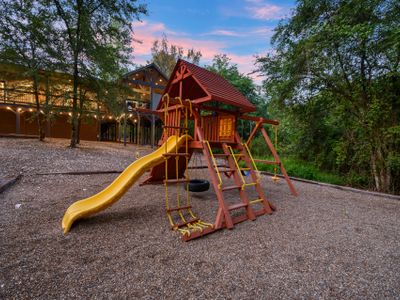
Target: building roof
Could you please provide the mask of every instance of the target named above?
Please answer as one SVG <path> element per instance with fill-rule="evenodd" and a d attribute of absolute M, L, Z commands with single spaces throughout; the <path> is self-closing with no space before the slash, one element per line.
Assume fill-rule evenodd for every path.
<path fill-rule="evenodd" d="M 245 112 L 255 111 L 256 107 L 242 94 L 221 76 L 196 65 L 181 59 L 179 59 L 170 78 L 164 93 L 168 93 L 172 97 L 179 96 L 179 79 L 182 79 L 182 99 L 189 99 L 194 103 L 201 103 L 213 101 L 221 102 L 239 108 L 240 111 Z"/>
<path fill-rule="evenodd" d="M 151 64 L 146 65 L 138 68 L 123 75 L 124 78 L 128 78 L 130 75 L 138 73 L 147 69 L 151 69 L 152 68 L 156 70 L 165 80 L 168 80 L 168 78 L 155 63 L 151 63 Z"/>

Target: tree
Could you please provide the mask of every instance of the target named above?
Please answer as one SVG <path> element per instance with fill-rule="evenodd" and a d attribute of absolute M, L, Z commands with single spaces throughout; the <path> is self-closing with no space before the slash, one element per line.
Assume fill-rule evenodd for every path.
<path fill-rule="evenodd" d="M 164 33 L 161 40 L 155 40 L 151 49 L 151 59 L 148 63 L 152 62 L 156 64 L 167 77 L 169 77 L 173 70 L 178 59 L 184 59 L 195 64 L 199 64 L 200 60 L 202 56 L 201 52 L 196 50 L 193 48 L 187 50 L 185 55 L 185 50 L 181 46 L 170 44 L 165 34 Z"/>
<path fill-rule="evenodd" d="M 377 0 L 365 1 L 359 0 L 337 1 L 315 0 L 301 0 L 294 11 L 292 17 L 278 26 L 273 37 L 274 54 L 258 58 L 259 70 L 267 77 L 264 86 L 270 98 L 276 105 L 293 113 L 303 113 L 295 117 L 311 129 L 316 127 L 310 121 L 310 113 L 315 105 L 319 105 L 320 118 L 316 124 L 320 124 L 318 129 L 333 134 L 313 134 L 315 139 L 314 144 L 326 142 L 329 137 L 335 141 L 330 143 L 337 165 L 348 172 L 364 170 L 371 174 L 376 190 L 385 192 L 394 191 L 394 186 L 398 186 L 393 176 L 398 170 L 395 165 L 400 159 L 398 150 L 400 130 L 399 122 L 400 106 L 400 13 L 398 1 L 390 0 L 383 1 Z"/>
<path fill-rule="evenodd" d="M 211 65 L 206 65 L 205 68 L 219 75 L 225 79 L 230 83 L 244 95 L 251 102 L 256 105 L 260 104 L 262 100 L 259 94 L 257 87 L 253 81 L 252 78 L 247 75 L 240 73 L 237 64 L 232 63 L 230 58 L 225 54 L 219 54 L 214 56 L 213 60 Z"/>
<path fill-rule="evenodd" d="M 79 107 L 84 107 L 79 101 L 84 101 L 85 97 L 79 97 L 79 88 L 84 78 L 98 78 L 102 80 L 112 80 L 121 75 L 123 67 L 127 64 L 130 58 L 132 39 L 132 22 L 147 12 L 145 5 L 136 5 L 137 0 L 121 0 L 117 1 L 103 0 L 51 0 L 49 10 L 58 17 L 53 24 L 54 28 L 54 46 L 52 54 L 59 68 L 73 76 L 71 135 L 70 147 L 75 147 L 78 141 Z"/>
<path fill-rule="evenodd" d="M 46 80 L 42 75 L 41 71 L 45 69 L 50 69 L 50 61 L 46 50 L 50 44 L 48 36 L 51 26 L 52 17 L 43 5 L 37 1 L 12 1 L 2 0 L 0 7 L 0 14 L 3 18 L 0 18 L 0 44 L 1 62 L 6 63 L 13 64 L 25 67 L 22 76 L 32 79 L 32 88 L 36 106 L 35 117 L 37 121 L 39 132 L 39 140 L 43 141 L 45 137 L 44 122 L 45 124 L 45 117 L 42 111 L 39 97 L 41 81 Z"/>
<path fill-rule="evenodd" d="M 261 112 L 261 116 L 268 117 L 266 108 L 266 104 L 260 92 L 260 88 L 255 84 L 251 77 L 247 75 L 240 73 L 237 64 L 232 63 L 230 58 L 225 54 L 219 54 L 214 56 L 213 60 L 211 65 L 206 65 L 205 68 L 219 75 L 225 79 L 237 89 L 251 102 L 257 107 L 258 115 L 259 117 Z M 245 137 L 246 136 L 245 131 L 245 127 L 246 123 L 243 119 L 238 125 L 238 131 L 242 132 L 242 136 Z M 250 126 L 250 132 L 251 130 L 251 124 Z"/>

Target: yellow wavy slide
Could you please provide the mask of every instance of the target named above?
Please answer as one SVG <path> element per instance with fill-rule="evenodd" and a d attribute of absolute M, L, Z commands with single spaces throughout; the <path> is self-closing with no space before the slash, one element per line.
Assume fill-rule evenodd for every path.
<path fill-rule="evenodd" d="M 106 188 L 97 194 L 88 198 L 73 203 L 67 210 L 64 215 L 62 222 L 62 226 L 65 234 L 69 231 L 74 221 L 92 215 L 105 209 L 120 199 L 125 193 L 143 174 L 147 170 L 165 161 L 164 160 L 163 154 L 175 152 L 185 141 L 187 136 L 190 140 L 192 137 L 184 135 L 178 138 L 174 136 L 169 137 L 165 143 L 154 152 L 137 160 L 130 165 Z"/>

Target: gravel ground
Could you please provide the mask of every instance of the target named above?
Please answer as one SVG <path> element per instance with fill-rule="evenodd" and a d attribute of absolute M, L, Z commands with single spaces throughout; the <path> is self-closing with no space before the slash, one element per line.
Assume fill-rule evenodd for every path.
<path fill-rule="evenodd" d="M 187 298 L 191 299 L 214 298 L 252 299 L 293 298 L 400 299 L 400 201 L 387 199 L 296 182 L 300 197 L 292 197 L 283 181 L 275 185 L 268 177 L 262 178 L 266 194 L 277 206 L 278 210 L 272 215 L 260 216 L 256 221 L 239 223 L 233 230 L 223 230 L 187 243 L 180 242 L 179 235 L 170 231 L 164 211 L 164 188 L 160 186 L 135 186 L 116 204 L 102 213 L 77 223 L 66 237 L 62 234 L 61 221 L 64 212 L 71 203 L 100 191 L 115 178 L 117 174 L 85 175 L 58 175 L 34 176 L 35 173 L 94 170 L 118 170 L 127 166 L 133 159 L 138 148 L 112 143 L 84 142 L 78 150 L 67 149 L 68 140 L 54 139 L 42 144 L 34 140 L 0 139 L 1 175 L 12 175 L 22 171 L 24 175 L 21 181 L 0 196 L 0 298 Z M 193 205 L 205 220 L 212 221 L 217 206 L 213 191 L 193 196 Z M 206 172 L 198 171 L 192 177 L 206 177 Z M 141 155 L 152 150 L 148 148 L 141 148 Z M 236 193 L 230 193 L 232 200 Z"/>

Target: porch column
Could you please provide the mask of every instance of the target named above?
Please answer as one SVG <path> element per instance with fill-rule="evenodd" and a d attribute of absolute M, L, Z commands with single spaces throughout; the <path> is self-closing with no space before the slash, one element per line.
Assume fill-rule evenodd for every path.
<path fill-rule="evenodd" d="M 15 113 L 16 117 L 16 134 L 20 134 L 21 133 L 20 126 L 20 115 L 21 115 L 19 110 L 17 109 Z"/>

